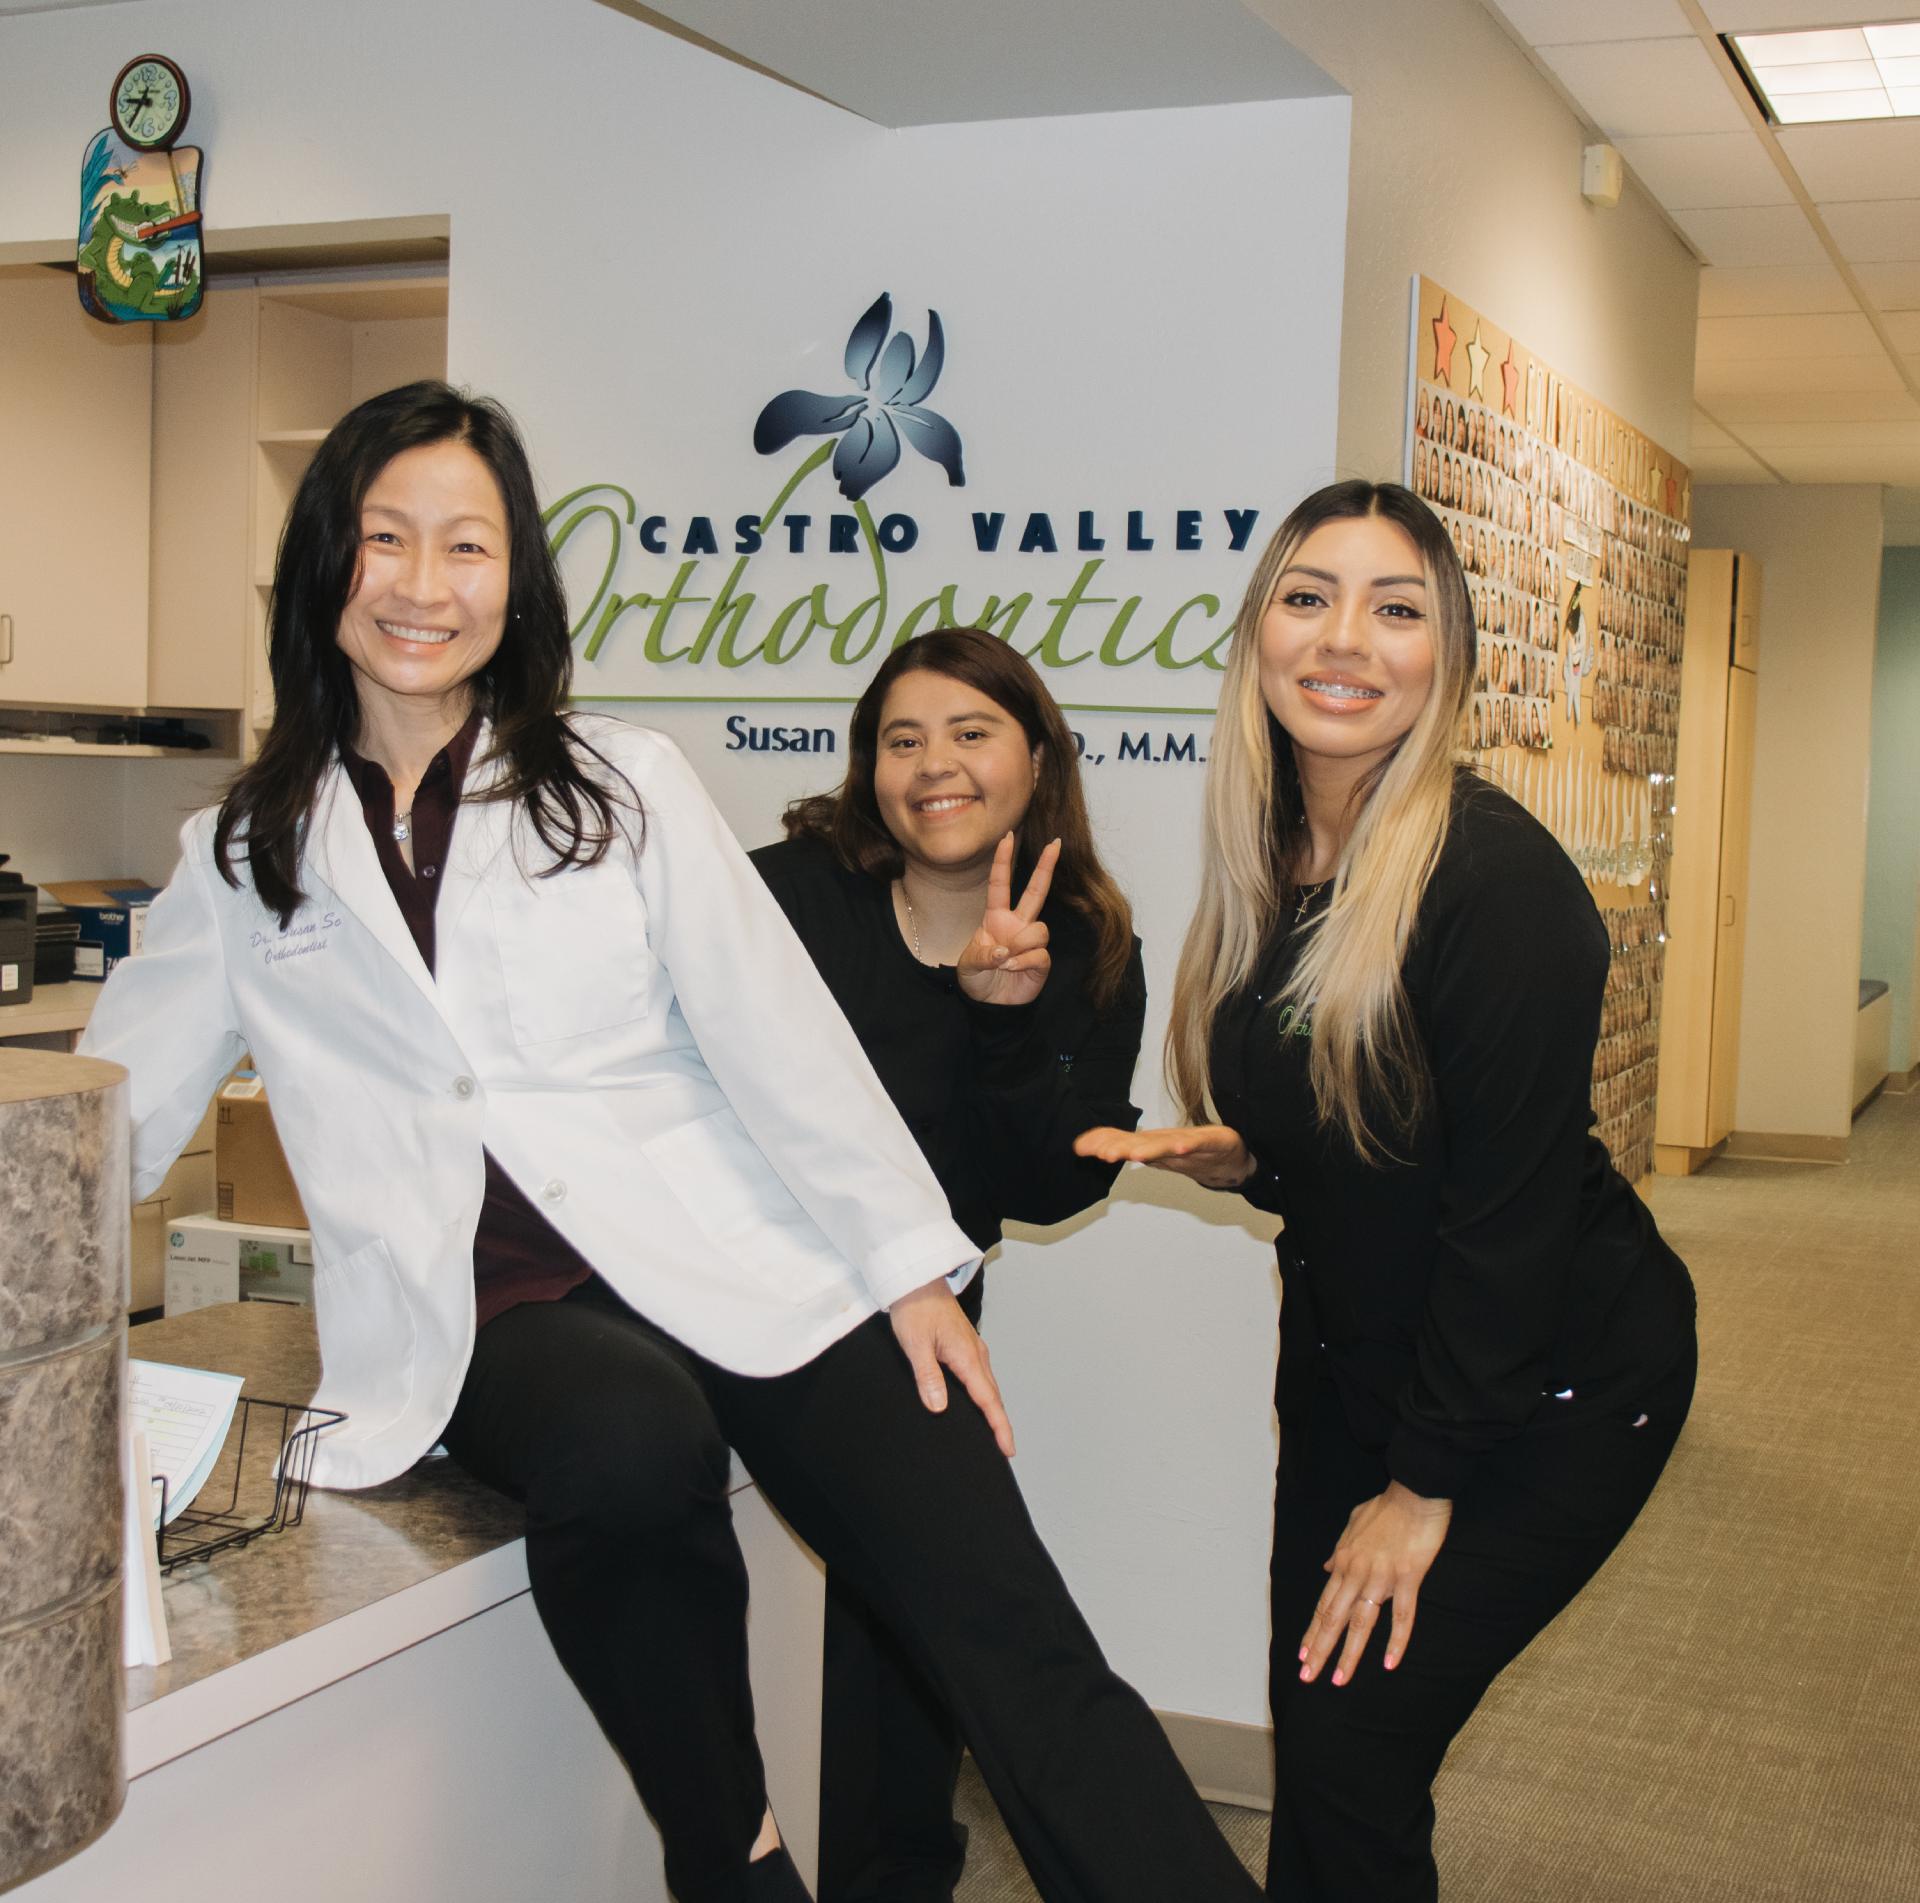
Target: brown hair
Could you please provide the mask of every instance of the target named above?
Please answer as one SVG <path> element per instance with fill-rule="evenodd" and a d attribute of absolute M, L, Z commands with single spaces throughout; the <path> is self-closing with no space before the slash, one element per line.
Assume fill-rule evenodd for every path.
<path fill-rule="evenodd" d="M 782 818 L 789 838 L 814 838 L 827 845 L 846 868 L 889 881 L 903 872 L 904 854 L 880 813 L 874 789 L 881 712 L 891 686 L 905 674 L 925 670 L 975 688 L 1017 721 L 1038 757 L 1034 789 L 1016 836 L 1015 891 L 1048 842 L 1058 836 L 1062 849 L 1051 889 L 1092 925 L 1097 942 L 1088 991 L 1102 1009 L 1114 999 L 1131 959 L 1133 930 L 1130 903 L 1098 858 L 1079 777 L 1075 739 L 1042 679 L 1026 659 L 996 636 L 977 628 L 940 628 L 912 638 L 894 650 L 876 672 L 850 716 L 847 773 L 838 789 L 793 801 Z"/>

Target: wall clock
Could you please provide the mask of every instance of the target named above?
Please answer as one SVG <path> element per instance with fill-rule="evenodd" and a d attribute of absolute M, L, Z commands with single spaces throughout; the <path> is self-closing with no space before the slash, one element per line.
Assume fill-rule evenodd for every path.
<path fill-rule="evenodd" d="M 127 145 L 143 151 L 170 149 L 184 130 L 191 108 L 190 87 L 180 67 L 164 56 L 148 53 L 129 61 L 116 77 L 110 95 L 110 116 L 114 133 Z"/>
<path fill-rule="evenodd" d="M 198 311 L 204 295 L 201 186 L 204 154 L 199 148 L 178 145 L 192 106 L 187 76 L 173 60 L 150 52 L 128 61 L 116 75 L 109 93 L 110 125 L 92 137 L 83 159 L 77 264 L 79 297 L 85 311 L 101 321 L 116 323 L 186 318 Z"/>

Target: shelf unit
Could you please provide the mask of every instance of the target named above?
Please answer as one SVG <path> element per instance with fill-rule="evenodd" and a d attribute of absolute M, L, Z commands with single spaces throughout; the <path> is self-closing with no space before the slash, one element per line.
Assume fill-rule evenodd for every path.
<path fill-rule="evenodd" d="M 266 651 L 267 617 L 275 558 L 288 511 L 315 451 L 341 416 L 367 397 L 412 380 L 445 376 L 447 287 L 444 275 L 399 278 L 293 281 L 259 287 L 253 421 L 254 456 L 249 564 L 253 600 L 246 724 L 255 734 L 272 722 L 273 698 Z"/>

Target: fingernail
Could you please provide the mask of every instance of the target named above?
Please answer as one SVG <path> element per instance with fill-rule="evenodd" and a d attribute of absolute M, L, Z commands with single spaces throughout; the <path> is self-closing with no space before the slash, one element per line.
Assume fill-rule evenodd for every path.
<path fill-rule="evenodd" d="M 1307 1657 L 1307 1648 L 1303 1645 L 1300 1649 L 1297 1655 L 1300 1662 L 1304 1663 Z"/>
<path fill-rule="evenodd" d="M 931 1408 L 937 1411 L 945 1407 L 945 1396 L 943 1392 L 933 1387 L 927 1387 L 922 1389 L 924 1402 Z"/>
<path fill-rule="evenodd" d="M 1311 1669 L 1303 1665 L 1298 1678 L 1303 1682 L 1311 1682 L 1312 1676 Z"/>
<path fill-rule="evenodd" d="M 1337 1668 L 1334 1673 L 1332 1678 L 1332 1682 L 1336 1687 L 1344 1685 L 1346 1679 L 1343 1671 Z"/>

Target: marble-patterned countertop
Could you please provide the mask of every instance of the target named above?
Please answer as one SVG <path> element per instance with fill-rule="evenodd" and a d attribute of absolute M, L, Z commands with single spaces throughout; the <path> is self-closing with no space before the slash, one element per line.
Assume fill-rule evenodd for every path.
<path fill-rule="evenodd" d="M 170 1664 L 126 1672 L 126 1703 L 129 1714 L 439 1576 L 518 1541 L 523 1529 L 522 1509 L 443 1458 L 426 1460 L 387 1485 L 354 1493 L 310 1491 L 303 1523 L 179 1568 L 165 1577 L 163 1593 L 172 1651 Z M 305 1402 L 316 1388 L 320 1366 L 311 1309 L 271 1303 L 232 1303 L 136 1326 L 128 1334 L 131 1357 L 244 1375 L 244 1394 L 266 1400 Z M 231 1483 L 232 1435 L 228 1451 L 200 1498 L 203 1504 L 222 1499 Z"/>

